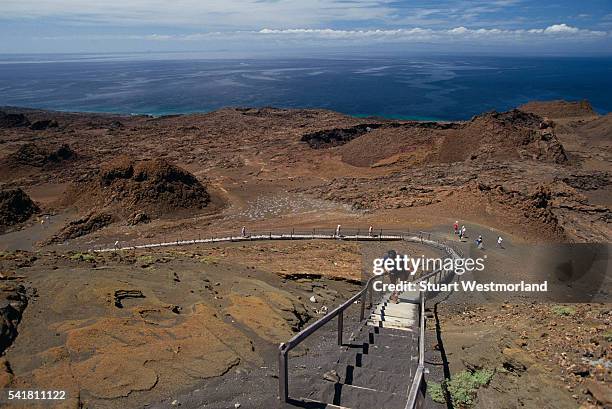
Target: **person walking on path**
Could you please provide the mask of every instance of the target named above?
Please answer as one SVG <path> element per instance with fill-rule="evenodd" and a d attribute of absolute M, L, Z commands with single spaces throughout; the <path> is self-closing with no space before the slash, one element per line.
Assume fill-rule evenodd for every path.
<path fill-rule="evenodd" d="M 461 237 L 464 238 L 466 237 L 466 229 L 465 225 L 462 225 L 461 230 Z"/>
<path fill-rule="evenodd" d="M 242 237 L 246 237 L 246 228 L 244 225 L 241 230 L 241 235 Z"/>
<path fill-rule="evenodd" d="M 372 237 L 373 227 L 374 226 L 370 225 L 368 231 L 368 236 L 371 237 Z"/>
<path fill-rule="evenodd" d="M 497 247 L 502 248 L 503 250 L 502 241 L 503 243 L 503 238 L 500 236 L 498 236 L 497 243 Z"/>
<path fill-rule="evenodd" d="M 338 223 L 335 234 L 338 238 L 340 235 L 341 229 L 341 225 L 339 224 Z"/>
<path fill-rule="evenodd" d="M 483 239 L 481 235 L 479 235 L 479 237 L 475 240 L 475 244 L 476 242 L 478 248 L 481 249 L 483 248 Z"/>
<path fill-rule="evenodd" d="M 401 272 L 397 270 L 397 266 L 394 265 L 391 270 L 388 270 L 390 282 L 395 285 L 400 278 Z M 399 291 L 393 291 L 389 299 L 390 303 L 399 304 Z M 389 250 L 383 259 L 389 259 L 396 260 L 397 253 L 393 250 Z"/>
<path fill-rule="evenodd" d="M 453 224 L 454 234 L 458 234 L 459 226 L 458 221 L 455 221 L 454 226 Z"/>

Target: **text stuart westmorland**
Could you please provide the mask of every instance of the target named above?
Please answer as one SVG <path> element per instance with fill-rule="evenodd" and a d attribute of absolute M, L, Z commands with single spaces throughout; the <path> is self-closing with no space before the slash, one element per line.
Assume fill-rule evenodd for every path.
<path fill-rule="evenodd" d="M 395 283 L 383 283 L 378 281 L 374 283 L 374 291 L 421 291 L 444 292 L 456 291 L 473 292 L 547 292 L 547 280 L 540 283 L 527 283 L 523 281 L 516 283 L 497 283 L 493 282 L 487 283 L 482 283 L 472 280 L 466 280 L 449 283 L 432 283 L 425 281 L 420 282 L 402 281 Z"/>

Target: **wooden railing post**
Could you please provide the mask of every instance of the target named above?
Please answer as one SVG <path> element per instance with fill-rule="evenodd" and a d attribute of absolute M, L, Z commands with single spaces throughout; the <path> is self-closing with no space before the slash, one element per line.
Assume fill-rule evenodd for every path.
<path fill-rule="evenodd" d="M 338 315 L 338 345 L 341 346 L 342 346 L 343 342 L 343 311 L 339 311 L 341 312 Z"/>
<path fill-rule="evenodd" d="M 360 314 L 360 322 L 364 320 L 365 316 L 365 305 L 367 297 L 369 290 L 367 283 L 366 284 L 366 288 L 362 295 L 361 299 Z"/>
<path fill-rule="evenodd" d="M 289 397 L 288 394 L 288 357 L 287 352 L 285 349 L 285 345 L 284 343 L 279 346 L 279 399 L 283 402 L 287 402 Z"/>

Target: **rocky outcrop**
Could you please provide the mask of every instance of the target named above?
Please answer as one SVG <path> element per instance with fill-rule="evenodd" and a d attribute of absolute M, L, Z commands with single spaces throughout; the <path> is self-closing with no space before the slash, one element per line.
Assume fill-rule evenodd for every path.
<path fill-rule="evenodd" d="M 126 290 L 121 289 L 114 291 L 113 299 L 114 305 L 118 308 L 123 308 L 122 300 L 130 298 L 145 298 L 142 292 L 143 291 L 130 289 Z"/>
<path fill-rule="evenodd" d="M 328 148 L 343 145 L 372 132 L 376 130 L 386 130 L 390 132 L 400 132 L 413 129 L 430 130 L 436 130 L 457 129 L 461 127 L 460 123 L 450 122 L 422 122 L 414 121 L 412 122 L 390 122 L 362 124 L 346 128 L 336 128 L 328 129 L 306 134 L 302 136 L 301 141 L 308 143 L 311 148 L 315 149 Z"/>
<path fill-rule="evenodd" d="M 127 224 L 133 226 L 150 222 L 150 218 L 149 217 L 146 213 L 140 212 L 134 212 L 127 220 Z"/>
<path fill-rule="evenodd" d="M 0 357 L 4 352 L 14 341 L 17 337 L 18 333 L 17 329 L 20 322 L 24 311 L 28 304 L 28 300 L 25 287 L 17 282 L 0 282 Z"/>
<path fill-rule="evenodd" d="M 380 127 L 382 124 L 363 124 L 347 128 L 336 128 L 309 133 L 302 136 L 301 141 L 308 143 L 309 146 L 314 149 L 319 149 L 342 145 L 371 131 Z"/>
<path fill-rule="evenodd" d="M 40 210 L 38 207 L 22 189 L 18 188 L 8 189 L 0 190 L 0 226 L 11 226 L 25 221 Z"/>
<path fill-rule="evenodd" d="M 585 191 L 598 190 L 612 184 L 612 180 L 611 175 L 605 172 L 592 171 L 588 173 L 573 173 L 560 179 L 565 183 L 573 188 Z"/>
<path fill-rule="evenodd" d="M 508 160 L 523 159 L 557 163 L 567 162 L 567 156 L 561 143 L 555 135 L 554 128 L 541 117 L 515 109 L 507 112 L 491 112 L 474 117 L 461 129 L 446 134 L 437 153 L 431 158 L 443 162 L 453 162 L 469 160 L 476 160 L 480 161 L 491 159 Z"/>
<path fill-rule="evenodd" d="M 58 147 L 52 148 L 43 146 L 33 143 L 28 143 L 23 145 L 14 153 L 7 157 L 6 164 L 11 167 L 35 167 L 44 168 L 54 166 L 77 158 L 76 152 L 67 144 L 63 144 Z"/>
<path fill-rule="evenodd" d="M 205 186 L 192 174 L 162 159 L 139 161 L 134 161 L 127 158 L 120 158 L 112 162 L 105 164 L 97 174 L 89 176 L 83 181 L 76 184 L 69 189 L 68 196 L 77 206 L 90 208 L 94 206 L 117 215 L 118 218 L 125 219 L 136 213 L 146 213 L 147 218 L 159 217 L 183 209 L 205 209 L 210 202 L 210 198 Z M 145 218 L 139 217 L 137 222 L 144 222 Z"/>
<path fill-rule="evenodd" d="M 182 210 L 196 210 L 205 209 L 210 201 L 210 197 L 204 185 L 192 174 L 162 159 L 135 161 L 124 157 L 103 165 L 99 172 L 85 176 L 82 180 L 71 185 L 67 191 L 64 201 L 66 205 L 76 205 L 79 209 L 87 211 L 87 215 L 71 222 L 62 229 L 51 241 L 62 242 L 91 233 L 118 221 L 125 221 L 129 226 L 148 222 L 152 219 L 172 214 Z"/>
<path fill-rule="evenodd" d="M 113 222 L 113 217 L 111 214 L 102 212 L 98 213 L 92 212 L 85 216 L 76 220 L 70 222 L 60 230 L 61 231 L 51 238 L 50 243 L 61 243 L 65 241 L 89 234 L 109 225 Z"/>
<path fill-rule="evenodd" d="M 59 126 L 58 122 L 56 120 L 52 120 L 46 119 L 48 120 L 42 120 L 36 121 L 30 125 L 30 129 L 39 131 L 40 130 L 44 130 L 52 128 L 58 128 Z"/>
<path fill-rule="evenodd" d="M 13 114 L 0 111 L 0 128 L 13 128 L 26 127 L 30 125 L 30 122 L 27 117 L 23 114 Z"/>

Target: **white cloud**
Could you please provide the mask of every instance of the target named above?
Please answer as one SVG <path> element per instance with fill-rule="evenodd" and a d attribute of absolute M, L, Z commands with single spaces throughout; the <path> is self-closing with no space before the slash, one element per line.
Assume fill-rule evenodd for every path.
<path fill-rule="evenodd" d="M 242 41 L 264 41 L 272 39 L 278 41 L 324 42 L 330 40 L 339 43 L 357 42 L 361 44 L 390 42 L 395 43 L 472 43 L 476 44 L 484 42 L 489 43 L 495 42 L 521 44 L 556 42 L 577 42 L 610 37 L 610 32 L 587 30 L 574 27 L 563 24 L 556 24 L 543 28 L 510 30 L 495 28 L 481 28 L 473 29 L 462 26 L 449 29 L 408 28 L 392 29 L 346 30 L 301 28 L 281 29 L 265 28 L 258 30 L 198 32 L 186 34 L 131 34 L 55 36 L 38 37 L 45 40 L 79 39 L 98 40 L 142 40 L 154 42 L 213 42 L 237 40 Z"/>
<path fill-rule="evenodd" d="M 565 24 L 556 24 L 548 27 L 543 31 L 546 33 L 577 33 L 581 31 L 578 28 L 569 26 Z"/>
<path fill-rule="evenodd" d="M 487 28 L 471 29 L 462 26 L 450 29 L 442 29 L 438 30 L 418 28 L 386 30 L 382 29 L 374 30 L 343 30 L 321 29 L 261 29 L 258 34 L 278 37 L 323 38 L 360 39 L 364 38 L 386 40 L 392 39 L 402 41 L 421 40 L 452 40 L 465 41 L 481 39 L 494 40 L 548 40 L 560 39 L 577 41 L 610 36 L 609 32 L 581 29 L 563 24 L 556 24 L 545 28 L 528 30 L 522 29 L 509 30 L 494 28 Z"/>

